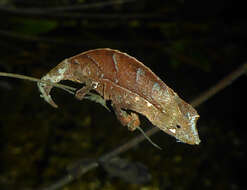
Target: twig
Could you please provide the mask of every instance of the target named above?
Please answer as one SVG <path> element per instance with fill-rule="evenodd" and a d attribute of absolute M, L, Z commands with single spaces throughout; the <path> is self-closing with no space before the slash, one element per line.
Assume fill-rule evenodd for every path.
<path fill-rule="evenodd" d="M 232 83 L 235 80 L 239 77 L 246 73 L 247 73 L 247 63 L 245 64 L 244 64 L 239 68 L 231 73 L 221 80 L 215 85 L 191 102 L 191 104 L 195 107 L 196 107 L 203 103 L 216 94 Z M 92 161 L 91 163 L 84 167 L 79 166 L 79 167 L 74 169 L 74 173 L 71 172 L 67 175 L 48 187 L 41 190 L 55 190 L 60 188 L 69 183 L 75 179 L 78 178 L 89 171 L 99 166 L 97 161 Z M 127 151 L 135 146 L 145 140 L 145 137 L 143 135 L 139 135 L 134 138 L 130 140 L 126 143 L 118 147 L 112 151 L 102 156 L 97 160 L 101 161 L 107 161 L 107 160 Z M 147 136 L 150 136 L 156 133 L 161 130 L 159 128 L 155 127 L 145 132 Z"/>
<path fill-rule="evenodd" d="M 95 8 L 103 8 L 107 6 L 112 6 L 114 5 L 127 3 L 132 2 L 137 0 L 112 0 L 110 1 L 101 2 L 86 4 L 78 4 L 70 6 L 61 7 L 47 8 L 24 8 L 26 9 L 21 8 L 3 7 L 0 6 L 0 11 L 6 13 L 12 14 L 16 14 L 21 15 L 21 14 L 28 15 L 26 14 L 33 15 L 41 15 L 52 14 L 57 12 L 72 11 L 78 11 Z"/>
<path fill-rule="evenodd" d="M 85 174 L 89 171 L 99 166 L 98 162 L 104 162 L 124 152 L 125 152 L 146 139 L 141 133 L 140 135 L 138 135 L 134 138 L 130 140 L 126 143 L 125 144 L 120 146 L 112 151 L 102 156 L 97 160 L 99 161 L 93 161 L 87 165 L 83 167 L 80 166 L 82 165 L 76 165 L 77 168 L 74 168 L 70 170 L 74 172 L 70 172 L 65 176 L 60 179 L 50 186 L 39 190 L 55 190 L 59 189 L 65 185 L 80 177 Z M 147 136 L 150 136 L 154 134 L 160 130 L 157 128 L 153 128 L 144 133 L 146 133 Z"/>
<path fill-rule="evenodd" d="M 59 13 L 49 14 L 38 14 L 32 15 L 32 18 L 48 19 L 59 20 L 71 20 L 75 19 L 78 20 L 82 19 L 95 20 L 114 20 L 118 22 L 120 21 L 118 20 L 136 20 L 136 19 L 148 21 L 159 21 L 174 22 L 177 18 L 173 16 L 173 17 L 168 15 L 153 13 L 134 13 L 130 12 L 120 13 L 87 13 L 79 12 L 71 13 L 61 12 L 63 13 L 57 12 Z M 23 18 L 25 17 L 30 18 L 30 14 L 29 14 L 25 12 L 21 13 L 17 12 L 13 12 L 10 14 L 8 14 L 2 11 L 2 13 L 0 10 L 0 15 L 9 16 L 19 16 Z"/>
<path fill-rule="evenodd" d="M 128 3 L 136 1 L 137 0 L 112 0 L 112 1 L 87 4 L 83 4 L 64 7 L 46 8 L 24 8 L 0 7 L 0 15 L 17 16 L 26 17 L 30 18 L 30 17 L 34 18 L 61 19 L 63 20 L 68 19 L 85 19 L 108 20 L 115 20 L 119 22 L 119 20 L 123 20 L 138 19 L 147 20 L 174 21 L 175 18 L 170 19 L 175 15 L 171 16 L 162 14 L 152 13 L 154 14 L 139 13 L 125 12 L 124 14 L 120 13 L 86 13 L 81 10 L 96 8 L 102 8 L 108 6 L 112 6 L 112 5 Z"/>
<path fill-rule="evenodd" d="M 247 73 L 247 63 L 244 64 L 234 71 L 221 80 L 215 85 L 210 88 L 206 91 L 200 95 L 194 100 L 191 103 L 191 105 L 196 107 L 197 106 L 206 101 L 210 98 L 229 85 L 242 75 Z"/>
<path fill-rule="evenodd" d="M 72 87 L 66 85 L 53 83 L 46 81 L 36 78 L 23 75 L 11 73 L 0 72 L 0 76 L 15 78 L 27 80 L 34 82 L 38 82 L 45 83 L 64 90 L 72 94 L 74 94 L 74 91 L 76 91 L 76 88 Z"/>
<path fill-rule="evenodd" d="M 163 42 L 151 40 L 147 40 L 143 41 L 144 40 L 128 41 L 128 43 L 125 39 L 125 41 L 112 42 L 105 40 L 94 42 L 96 41 L 85 41 L 87 40 L 79 41 L 74 42 L 76 41 L 71 42 L 71 40 L 66 40 L 54 37 L 44 37 L 28 35 L 20 34 L 12 31 L 4 30 L 0 30 L 0 37 L 7 38 L 16 39 L 14 40 L 19 40 L 30 43 L 32 42 L 53 44 L 58 45 L 68 46 L 75 47 L 103 47 L 110 43 L 111 43 L 112 47 L 121 47 L 125 46 L 132 47 L 141 47 L 145 46 L 152 47 L 158 47 L 166 45 L 168 45 L 168 43 L 163 41 Z"/>
<path fill-rule="evenodd" d="M 66 185 L 76 179 L 82 175 L 95 168 L 98 167 L 98 162 L 96 162 L 92 161 L 92 162 L 82 168 L 81 167 L 74 169 L 74 171 L 73 173 L 71 172 L 67 175 L 62 178 L 55 183 L 50 186 L 46 188 L 40 189 L 41 190 L 55 190 L 59 189 L 65 185 Z"/>

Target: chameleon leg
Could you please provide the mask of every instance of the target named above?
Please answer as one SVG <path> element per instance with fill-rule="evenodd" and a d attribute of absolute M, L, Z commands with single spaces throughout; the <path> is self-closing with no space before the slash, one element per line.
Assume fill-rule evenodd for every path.
<path fill-rule="evenodd" d="M 87 93 L 89 93 L 89 91 L 93 88 L 89 85 L 87 85 L 82 88 L 76 91 L 75 97 L 80 100 L 82 100 Z"/>
<path fill-rule="evenodd" d="M 139 126 L 140 126 L 140 122 L 139 117 L 137 114 L 132 112 L 129 115 L 126 111 L 122 110 L 120 106 L 113 105 L 113 107 L 117 117 L 121 123 L 122 125 L 127 126 L 130 131 L 135 131 L 133 130 L 138 129 L 151 144 L 157 148 L 161 150 L 161 148 L 151 140 Z"/>
<path fill-rule="evenodd" d="M 84 97 L 84 99 L 88 99 L 95 102 L 100 104 L 104 107 L 110 112 L 110 109 L 107 107 L 106 100 L 100 96 L 100 95 L 89 92 L 87 95 L 87 96 Z"/>
<path fill-rule="evenodd" d="M 134 131 L 138 126 L 139 128 L 140 123 L 139 116 L 135 113 L 131 112 L 129 115 L 126 111 L 122 110 L 120 106 L 113 105 L 113 108 L 117 117 L 121 123 L 122 125 L 127 126 L 129 130 Z"/>

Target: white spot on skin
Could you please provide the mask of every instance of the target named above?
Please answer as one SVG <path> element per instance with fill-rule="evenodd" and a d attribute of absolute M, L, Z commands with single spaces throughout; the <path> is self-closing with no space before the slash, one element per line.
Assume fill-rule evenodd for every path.
<path fill-rule="evenodd" d="M 136 82 L 140 80 L 140 76 L 143 75 L 145 75 L 145 72 L 140 68 L 138 68 L 136 74 Z"/>
<path fill-rule="evenodd" d="M 150 107 L 153 105 L 149 102 L 147 102 L 147 106 Z"/>
<path fill-rule="evenodd" d="M 97 82 L 92 82 L 92 86 L 95 90 L 97 88 L 99 83 Z"/>
<path fill-rule="evenodd" d="M 63 79 L 65 77 L 63 75 L 59 75 L 51 76 L 48 74 L 46 76 L 42 77 L 41 81 L 42 80 L 46 80 L 50 81 L 54 83 L 56 83 Z"/>
<path fill-rule="evenodd" d="M 175 134 L 176 133 L 176 129 L 170 129 L 168 130 Z"/>
<path fill-rule="evenodd" d="M 93 61 L 98 67 L 100 67 L 99 63 L 92 57 L 88 55 L 86 56 Z"/>
<path fill-rule="evenodd" d="M 58 73 L 62 75 L 64 74 L 67 68 L 62 68 L 64 69 L 59 68 L 61 69 L 58 69 Z"/>
<path fill-rule="evenodd" d="M 43 79 L 40 80 L 48 80 L 54 83 L 56 83 L 62 80 L 63 78 L 64 80 L 64 73 L 66 72 L 67 68 L 68 67 L 63 67 L 65 68 L 59 68 L 58 71 L 59 75 L 50 76 L 50 74 L 48 74 L 41 78 Z"/>
<path fill-rule="evenodd" d="M 76 59 L 73 61 L 77 64 L 79 64 L 79 61 Z"/>
<path fill-rule="evenodd" d="M 160 91 L 160 85 L 158 83 L 154 83 L 153 87 L 152 88 L 152 93 L 155 91 Z"/>
<path fill-rule="evenodd" d="M 48 74 L 41 78 L 41 80 L 46 80 L 50 81 L 54 83 L 56 83 L 62 80 L 63 78 L 64 80 L 64 74 L 67 70 L 68 69 L 67 64 L 69 64 L 66 58 L 65 62 L 66 64 L 64 68 L 59 68 L 57 72 L 58 72 L 59 75 L 55 75 L 51 76 L 52 75 Z"/>
<path fill-rule="evenodd" d="M 135 101 L 139 101 L 141 99 L 139 97 L 135 97 Z"/>
<path fill-rule="evenodd" d="M 114 66 L 116 71 L 117 73 L 118 71 L 118 64 L 116 58 L 116 54 L 114 53 L 112 57 L 113 57 Z"/>
<path fill-rule="evenodd" d="M 164 97 L 162 93 L 163 92 L 159 84 L 158 83 L 154 83 L 152 89 L 151 96 L 153 99 L 157 99 L 163 101 L 164 101 Z"/>

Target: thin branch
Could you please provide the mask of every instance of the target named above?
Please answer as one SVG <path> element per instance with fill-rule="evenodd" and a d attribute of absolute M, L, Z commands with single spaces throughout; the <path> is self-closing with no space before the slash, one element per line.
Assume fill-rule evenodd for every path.
<path fill-rule="evenodd" d="M 231 73 L 221 80 L 215 85 L 210 88 L 206 91 L 200 95 L 194 100 L 191 103 L 191 105 L 196 107 L 197 106 L 206 101 L 213 96 L 222 90 L 233 82 L 241 76 L 247 73 L 247 63 L 246 63 L 242 65 L 237 69 Z"/>
<path fill-rule="evenodd" d="M 23 75 L 17 74 L 12 73 L 0 72 L 0 76 L 6 77 L 15 78 L 26 80 L 28 80 L 34 82 L 39 82 L 48 84 L 66 91 L 72 94 L 76 91 L 76 88 L 61 84 L 51 83 L 53 82 L 46 81 L 36 78 Z"/>
<path fill-rule="evenodd" d="M 136 1 L 137 0 L 112 0 L 110 1 L 101 2 L 86 4 L 78 4 L 70 6 L 61 7 L 47 8 L 19 8 L 5 7 L 1 7 L 0 5 L 0 11 L 6 13 L 10 14 L 27 15 L 40 15 L 53 14 L 57 12 L 74 11 L 79 11 L 86 10 L 94 8 L 102 8 L 119 4 L 123 4 Z"/>
<path fill-rule="evenodd" d="M 146 40 L 126 41 L 127 40 L 123 41 L 114 42 L 105 40 L 94 42 L 96 41 L 85 41 L 87 40 L 79 41 L 67 40 L 59 38 L 53 37 L 44 37 L 28 35 L 21 34 L 14 32 L 6 30 L 0 30 L 0 36 L 2 36 L 5 38 L 9 38 L 26 42 L 31 43 L 31 42 L 44 43 L 59 45 L 75 47 L 103 47 L 110 43 L 112 47 L 120 47 L 124 46 L 133 47 L 141 47 L 145 46 L 152 47 L 167 46 L 168 44 L 167 42 L 163 41 L 162 42 L 158 41 L 150 40 L 146 39 Z"/>
<path fill-rule="evenodd" d="M 0 15 L 9 16 L 18 16 L 22 17 L 46 19 L 65 20 L 75 20 L 73 19 L 79 20 L 83 19 L 94 20 L 114 20 L 118 22 L 120 21 L 118 20 L 136 20 L 136 19 L 148 21 L 158 21 L 173 22 L 178 18 L 173 16 L 175 15 L 168 15 L 153 13 L 149 14 L 145 13 L 134 13 L 130 12 L 120 13 L 88 13 L 78 12 L 72 13 L 60 12 L 52 14 L 39 14 L 31 15 L 25 12 L 22 13 L 14 12 L 10 14 L 5 13 L 0 11 Z"/>
<path fill-rule="evenodd" d="M 229 85 L 235 80 L 241 76 L 247 73 L 247 63 L 245 63 L 239 68 L 231 73 L 221 80 L 215 85 L 191 102 L 191 104 L 195 107 L 197 107 L 222 90 Z M 43 190 L 55 190 L 60 188 L 74 180 L 82 176 L 82 175 L 95 168 L 99 166 L 97 161 L 93 161 L 86 166 L 77 165 L 74 169 L 75 172 L 70 172 L 64 177 L 60 179 L 49 187 L 42 189 Z M 134 138 L 130 140 L 126 143 L 118 147 L 112 151 L 102 156 L 97 160 L 99 161 L 106 161 L 118 155 L 127 151 L 140 143 L 146 139 L 143 135 L 139 135 Z M 160 131 L 160 129 L 156 127 L 145 132 L 147 136 L 150 136 Z"/>
<path fill-rule="evenodd" d="M 134 19 L 149 20 L 153 21 L 154 20 L 159 21 L 157 20 L 164 21 L 172 21 L 177 20 L 172 13 L 168 15 L 153 13 L 152 14 L 127 12 L 123 13 L 86 13 L 81 10 L 93 8 L 100 8 L 104 7 L 118 4 L 122 4 L 137 1 L 135 0 L 112 0 L 114 1 L 103 2 L 81 5 L 76 5 L 64 7 L 46 8 L 24 8 L 0 7 L 0 15 L 9 16 L 18 16 L 32 18 L 62 19 L 63 20 L 67 19 L 72 20 L 84 19 L 107 20 L 115 20 L 119 22 L 119 20 L 129 20 Z"/>

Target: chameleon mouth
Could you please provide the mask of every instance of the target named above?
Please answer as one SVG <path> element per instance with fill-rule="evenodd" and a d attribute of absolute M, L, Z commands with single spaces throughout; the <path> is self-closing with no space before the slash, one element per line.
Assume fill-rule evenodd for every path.
<path fill-rule="evenodd" d="M 193 145 L 196 145 L 200 144 L 200 141 L 198 133 L 196 127 L 195 129 L 196 123 L 197 122 L 192 122 L 192 124 L 187 127 L 186 128 L 179 125 L 175 125 L 173 128 L 169 128 L 168 131 L 166 131 L 169 135 L 174 136 L 177 140 L 177 142 L 181 142 Z"/>
<path fill-rule="evenodd" d="M 192 117 L 191 121 L 190 121 L 192 133 L 192 135 L 194 138 L 194 140 L 195 144 L 199 144 L 200 142 L 199 136 L 198 132 L 196 128 L 196 122 L 199 117 L 199 115 L 194 115 L 196 116 Z"/>

